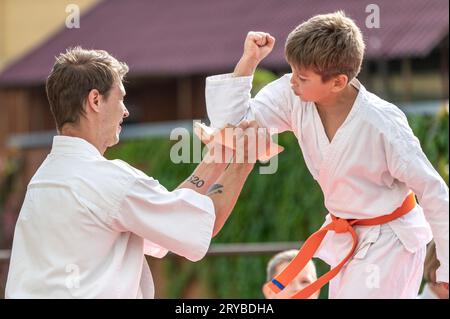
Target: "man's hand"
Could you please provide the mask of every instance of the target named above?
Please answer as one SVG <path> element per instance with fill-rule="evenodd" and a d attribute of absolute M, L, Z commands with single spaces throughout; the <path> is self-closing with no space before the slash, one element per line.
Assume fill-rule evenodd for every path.
<path fill-rule="evenodd" d="M 203 160 L 197 167 L 190 177 L 178 186 L 178 188 L 190 188 L 202 194 L 206 193 L 214 182 L 219 178 L 230 163 L 239 163 L 239 169 L 248 175 L 257 160 L 249 160 L 248 155 L 255 151 L 256 147 L 256 139 L 249 139 L 248 135 L 254 134 L 258 128 L 256 122 L 250 122 L 244 121 L 237 126 L 229 124 L 221 130 L 214 130 L 204 125 L 197 125 L 194 129 L 195 133 L 202 142 L 206 143 L 207 151 Z M 236 145 L 243 147 L 238 151 L 242 158 L 239 162 L 233 159 L 236 155 Z M 225 137 L 229 140 L 229 147 L 226 146 Z"/>
<path fill-rule="evenodd" d="M 234 71 L 234 76 L 248 76 L 253 74 L 255 70 L 258 65 L 272 50 L 274 46 L 275 42 L 275 38 L 268 33 L 262 32 L 254 32 L 252 31 L 248 33 L 244 43 L 244 52 Z"/>
<path fill-rule="evenodd" d="M 196 133 L 203 142 L 208 143 L 208 153 L 204 160 L 197 168 L 189 179 L 179 187 L 191 188 L 210 197 L 214 205 L 216 217 L 213 232 L 213 237 L 217 234 L 230 216 L 239 195 L 247 178 L 254 166 L 257 158 L 268 153 L 271 145 L 271 140 L 267 130 L 260 129 L 256 121 L 242 121 L 238 126 L 228 125 L 220 130 L 211 131 L 202 125 L 197 125 Z M 207 185 L 208 191 L 204 191 Z M 224 156 L 224 152 L 229 155 Z M 217 178 L 213 184 L 214 178 Z"/>
<path fill-rule="evenodd" d="M 242 121 L 236 128 L 236 140 L 234 145 L 235 153 L 234 162 L 239 163 L 255 163 L 257 159 L 259 159 L 269 151 L 271 138 L 270 137 L 267 130 L 263 128 L 260 128 L 256 121 Z"/>
<path fill-rule="evenodd" d="M 213 161 L 217 163 L 230 163 L 230 161 L 237 163 L 254 163 L 258 160 L 265 162 L 285 149 L 273 142 L 270 136 L 268 129 L 259 127 L 256 121 L 247 122 L 245 119 L 236 126 L 229 124 L 221 129 L 212 129 L 202 124 L 198 124 L 194 129 L 196 134 L 207 146 L 210 151 L 205 158 L 207 162 Z"/>

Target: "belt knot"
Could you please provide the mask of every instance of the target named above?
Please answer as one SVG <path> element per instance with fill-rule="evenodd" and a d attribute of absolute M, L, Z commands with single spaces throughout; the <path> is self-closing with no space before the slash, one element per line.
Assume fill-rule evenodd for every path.
<path fill-rule="evenodd" d="M 349 223 L 346 219 L 336 218 L 333 222 L 333 228 L 336 233 L 343 233 L 348 231 L 350 227 L 351 227 Z"/>

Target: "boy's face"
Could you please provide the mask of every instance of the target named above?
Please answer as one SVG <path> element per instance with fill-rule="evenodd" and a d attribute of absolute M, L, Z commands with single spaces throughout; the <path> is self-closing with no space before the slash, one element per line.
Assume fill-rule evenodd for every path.
<path fill-rule="evenodd" d="M 319 102 L 324 100 L 332 94 L 333 83 L 332 79 L 323 83 L 321 76 L 312 70 L 310 69 L 301 68 L 291 65 L 292 73 L 291 83 L 291 87 L 295 95 L 299 96 L 302 101 L 311 102 Z"/>

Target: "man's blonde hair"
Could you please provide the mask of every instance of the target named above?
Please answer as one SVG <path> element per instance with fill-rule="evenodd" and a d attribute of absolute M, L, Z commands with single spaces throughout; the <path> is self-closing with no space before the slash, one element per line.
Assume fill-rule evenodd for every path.
<path fill-rule="evenodd" d="M 365 46 L 361 32 L 354 22 L 341 11 L 333 13 L 315 16 L 304 22 L 298 26 L 288 35 L 285 46 L 285 54 L 288 62 L 296 67 L 311 69 L 322 77 L 324 83 L 334 76 L 341 74 L 347 75 L 349 81 L 356 77 L 360 71 L 364 53 Z"/>

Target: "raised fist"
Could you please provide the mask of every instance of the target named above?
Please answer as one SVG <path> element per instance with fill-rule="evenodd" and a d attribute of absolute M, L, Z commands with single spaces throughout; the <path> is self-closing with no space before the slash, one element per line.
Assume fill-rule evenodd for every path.
<path fill-rule="evenodd" d="M 252 60 L 258 63 L 266 57 L 272 50 L 274 46 L 275 42 L 275 38 L 268 33 L 262 32 L 254 32 L 252 31 L 247 34 L 244 45 L 244 49 L 243 58 L 246 59 Z"/>

